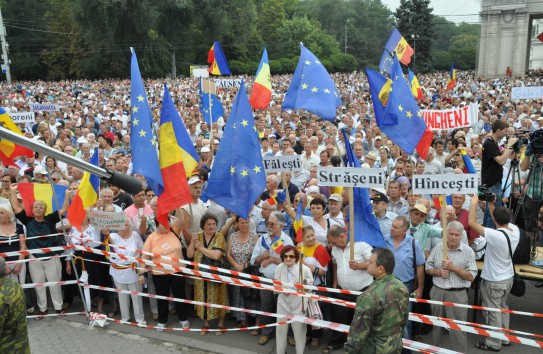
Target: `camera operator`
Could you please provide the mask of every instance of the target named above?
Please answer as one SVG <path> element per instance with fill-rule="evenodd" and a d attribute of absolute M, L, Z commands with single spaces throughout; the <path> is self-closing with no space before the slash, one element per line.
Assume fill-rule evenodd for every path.
<path fill-rule="evenodd" d="M 481 183 L 490 189 L 496 196 L 495 206 L 502 206 L 502 188 L 501 184 L 503 177 L 503 166 L 511 156 L 513 152 L 513 147 L 519 138 L 513 137 L 508 139 L 505 145 L 505 151 L 502 153 L 499 148 L 499 142 L 505 137 L 507 129 L 509 125 L 506 121 L 500 120 L 495 120 L 491 127 L 492 132 L 483 144 L 482 159 Z M 495 228 L 495 225 L 491 217 L 488 206 L 485 211 L 484 222 L 485 227 Z"/>

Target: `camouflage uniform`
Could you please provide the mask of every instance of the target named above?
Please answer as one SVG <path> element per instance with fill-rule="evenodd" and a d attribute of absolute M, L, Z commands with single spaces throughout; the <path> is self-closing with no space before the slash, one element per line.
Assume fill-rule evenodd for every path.
<path fill-rule="evenodd" d="M 392 275 L 388 275 L 374 281 L 365 292 L 358 297 L 354 316 L 345 348 L 348 353 L 400 353 L 402 349 L 402 333 L 408 319 L 408 291 L 402 282 Z"/>
<path fill-rule="evenodd" d="M 28 337 L 25 300 L 24 293 L 19 283 L 9 278 L 4 277 L 0 279 L 0 353 L 26 353 L 30 354 L 30 350 Z"/>

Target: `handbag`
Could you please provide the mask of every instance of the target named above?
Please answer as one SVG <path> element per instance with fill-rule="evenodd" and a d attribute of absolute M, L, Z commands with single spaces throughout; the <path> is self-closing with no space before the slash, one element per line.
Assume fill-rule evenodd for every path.
<path fill-rule="evenodd" d="M 513 268 L 514 274 L 513 280 L 513 284 L 510 292 L 513 296 L 520 297 L 524 296 L 526 291 L 526 285 L 524 279 L 519 276 L 516 272 L 514 265 L 513 258 L 513 254 L 511 245 L 509 237 L 506 232 L 502 231 L 504 230 L 498 230 L 501 232 L 505 235 L 508 243 L 509 251 Z"/>

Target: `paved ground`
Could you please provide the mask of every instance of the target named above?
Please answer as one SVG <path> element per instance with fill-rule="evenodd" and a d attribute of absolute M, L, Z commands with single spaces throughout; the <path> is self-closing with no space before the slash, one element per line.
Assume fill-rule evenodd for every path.
<path fill-rule="evenodd" d="M 136 354 L 187 353 L 203 354 L 212 353 L 226 353 L 245 354 L 254 353 L 271 354 L 276 352 L 274 338 L 266 346 L 260 346 L 257 342 L 259 337 L 253 337 L 245 332 L 230 332 L 218 337 L 212 333 L 202 336 L 198 333 L 184 333 L 167 331 L 160 333 L 150 329 L 145 329 L 114 323 L 109 324 L 104 328 L 89 328 L 86 319 L 82 316 L 77 315 L 64 318 L 46 318 L 39 321 L 29 320 L 29 332 L 32 354 L 83 353 L 132 353 Z M 526 296 L 522 298 L 510 297 L 509 302 L 511 309 L 530 312 L 542 313 L 543 288 L 535 288 L 529 280 Z M 532 333 L 543 334 L 543 318 L 511 315 L 511 328 Z M 540 349 L 518 344 L 508 347 L 503 347 L 501 353 L 541 353 Z M 474 335 L 468 335 L 468 353 L 483 353 L 473 347 L 475 342 L 481 339 Z M 78 299 L 69 311 L 79 311 L 83 307 Z M 202 324 L 200 320 L 191 318 L 192 328 L 200 328 Z M 175 315 L 170 315 L 169 326 L 176 326 Z M 146 317 L 150 325 L 155 323 L 148 312 Z M 231 328 L 235 326 L 234 322 L 226 321 L 226 327 Z M 445 335 L 443 346 L 448 347 L 448 336 Z M 316 351 L 305 351 L 309 353 L 320 353 L 322 346 Z M 294 353 L 294 347 L 288 347 L 288 353 Z M 422 341 L 430 342 L 429 336 L 425 336 Z M 480 324 L 483 320 L 480 314 L 478 318 Z M 471 321 L 471 311 L 467 320 Z M 148 305 L 144 302 L 144 307 L 148 309 Z M 217 324 L 212 322 L 212 328 Z"/>

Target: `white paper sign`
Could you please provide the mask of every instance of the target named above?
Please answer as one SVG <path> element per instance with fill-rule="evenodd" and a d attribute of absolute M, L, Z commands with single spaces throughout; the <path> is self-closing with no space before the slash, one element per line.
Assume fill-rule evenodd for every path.
<path fill-rule="evenodd" d="M 318 183 L 322 186 L 337 186 L 352 187 L 375 188 L 384 188 L 386 176 L 382 169 L 355 168 L 323 167 L 318 167 L 317 173 L 318 175 Z"/>
<path fill-rule="evenodd" d="M 543 86 L 538 86 L 536 87 L 513 87 L 512 90 L 512 99 L 514 100 L 525 99 L 536 99 L 543 98 Z"/>
<path fill-rule="evenodd" d="M 241 85 L 241 79 L 215 79 L 214 82 L 216 86 L 216 87 L 229 88 L 235 88 L 233 87 L 239 88 Z"/>
<path fill-rule="evenodd" d="M 60 107 L 59 105 L 46 103 L 45 104 L 35 103 L 30 103 L 29 106 L 31 111 L 60 111 Z"/>
<path fill-rule="evenodd" d="M 122 212 L 107 212 L 95 209 L 90 211 L 90 221 L 91 225 L 101 229 L 106 227 L 112 230 L 123 230 L 125 227 L 125 214 Z"/>
<path fill-rule="evenodd" d="M 441 110 L 422 110 L 421 113 L 427 125 L 431 130 L 454 129 L 462 127 L 467 127 L 476 124 L 478 121 L 478 106 L 475 102 L 471 104 L 463 107 L 451 109 Z"/>
<path fill-rule="evenodd" d="M 9 113 L 9 116 L 12 118 L 13 122 L 17 124 L 22 123 L 28 123 L 35 122 L 35 117 L 33 112 L 12 112 L 14 113 Z"/>
<path fill-rule="evenodd" d="M 443 174 L 441 175 L 413 175 L 413 183 L 412 185 L 414 194 L 470 194 L 478 192 L 478 178 L 477 174 Z"/>
<path fill-rule="evenodd" d="M 300 159 L 300 155 L 284 155 L 282 156 L 267 156 L 263 157 L 263 162 L 266 173 L 273 172 L 286 172 L 299 171 L 303 169 Z"/>

